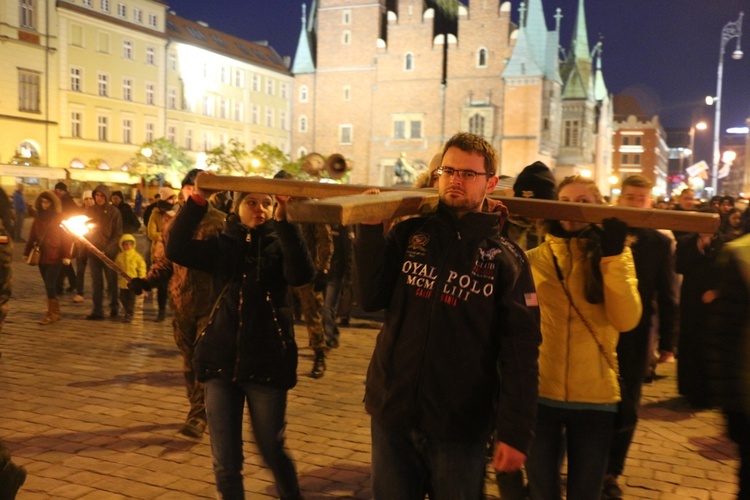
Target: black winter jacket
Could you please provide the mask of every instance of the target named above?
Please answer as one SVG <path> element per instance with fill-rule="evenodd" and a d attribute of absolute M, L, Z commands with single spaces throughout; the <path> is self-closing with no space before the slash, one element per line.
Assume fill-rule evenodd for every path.
<path fill-rule="evenodd" d="M 294 339 L 293 316 L 287 297 L 288 285 L 297 286 L 310 282 L 313 274 L 312 262 L 298 228 L 289 223 L 269 221 L 251 230 L 239 225 L 227 223 L 227 233 L 202 240 L 194 240 L 193 236 L 209 206 L 197 204 L 191 197 L 175 218 L 170 231 L 166 249 L 166 257 L 179 265 L 211 273 L 214 309 L 206 329 L 199 333 L 193 363 L 197 377 L 202 381 L 218 376 L 229 380 L 254 381 L 285 389 L 293 387 L 296 383 L 297 347 Z"/>
<path fill-rule="evenodd" d="M 386 309 L 385 322 L 379 335 L 367 375 L 365 402 L 367 411 L 382 425 L 416 428 L 444 439 L 471 441 L 487 439 L 492 431 L 496 431 L 498 440 L 527 453 L 531 444 L 535 422 L 538 387 L 539 312 L 532 276 L 525 255 L 515 244 L 500 236 L 497 215 L 471 212 L 460 219 L 441 205 L 435 215 L 404 220 L 384 236 L 381 226 L 359 226 L 354 246 L 356 267 L 361 304 L 365 310 Z"/>

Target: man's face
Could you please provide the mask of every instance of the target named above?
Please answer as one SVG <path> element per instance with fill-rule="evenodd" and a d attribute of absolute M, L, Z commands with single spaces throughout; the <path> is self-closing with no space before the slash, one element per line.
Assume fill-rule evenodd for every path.
<path fill-rule="evenodd" d="M 695 192 L 692 190 L 684 190 L 681 195 L 679 202 L 679 206 L 684 210 L 695 210 Z"/>
<path fill-rule="evenodd" d="M 113 205 L 118 206 L 122 201 L 122 200 L 118 195 L 117 197 L 116 195 L 111 197 L 111 201 Z"/>
<path fill-rule="evenodd" d="M 55 194 L 60 198 L 64 197 L 65 191 L 58 189 L 54 189 Z"/>
<path fill-rule="evenodd" d="M 487 177 L 484 165 L 484 157 L 478 153 L 468 153 L 456 147 L 451 147 L 446 151 L 440 167 L 449 167 L 455 170 L 471 170 L 478 174 L 474 179 L 470 180 L 456 172 L 452 176 L 444 173 L 439 178 L 438 187 L 440 200 L 446 205 L 455 211 L 459 217 L 471 212 L 480 211 L 486 195 L 493 191 L 498 181 L 497 176 Z"/>
<path fill-rule="evenodd" d="M 650 189 L 646 187 L 627 186 L 623 188 L 621 195 L 618 199 L 618 205 L 621 206 L 635 208 L 650 208 L 653 206 L 653 202 Z"/>
<path fill-rule="evenodd" d="M 98 191 L 94 193 L 94 199 L 96 204 L 101 206 L 107 203 L 107 199 L 105 195 L 102 193 Z"/>

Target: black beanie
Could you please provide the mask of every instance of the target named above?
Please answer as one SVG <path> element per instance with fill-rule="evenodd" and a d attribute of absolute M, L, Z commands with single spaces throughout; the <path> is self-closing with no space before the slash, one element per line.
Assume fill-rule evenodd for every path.
<path fill-rule="evenodd" d="M 551 200 L 556 200 L 556 180 L 551 170 L 542 162 L 537 161 L 532 164 L 524 168 L 517 178 L 513 186 L 515 197 L 520 197 Z"/>
<path fill-rule="evenodd" d="M 195 185 L 195 179 L 198 173 L 202 171 L 203 170 L 199 169 L 195 168 L 195 169 L 190 170 L 183 179 L 181 185 L 183 187 L 187 185 Z"/>
<path fill-rule="evenodd" d="M 294 179 L 294 176 L 290 173 L 282 169 L 277 172 L 273 177 L 275 179 L 287 179 L 289 180 Z"/>
<path fill-rule="evenodd" d="M 67 186 L 66 184 L 62 182 L 59 182 L 55 184 L 54 189 L 64 191 L 68 192 L 67 191 Z"/>

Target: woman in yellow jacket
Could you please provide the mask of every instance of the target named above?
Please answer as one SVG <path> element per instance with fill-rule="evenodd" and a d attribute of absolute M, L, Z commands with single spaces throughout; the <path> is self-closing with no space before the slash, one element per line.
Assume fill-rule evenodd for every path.
<path fill-rule="evenodd" d="M 568 455 L 567 498 L 578 500 L 599 500 L 620 394 L 616 371 L 617 365 L 616 348 L 620 332 L 630 331 L 638 324 L 642 311 L 632 253 L 625 245 L 627 226 L 617 219 L 606 219 L 602 227 L 578 222 L 552 222 L 543 244 L 527 253 L 533 273 L 541 314 L 542 343 L 539 358 L 540 372 L 538 414 L 534 443 L 526 464 L 531 499 L 553 500 L 562 498 L 560 470 L 564 453 Z M 594 181 L 578 176 L 565 178 L 558 188 L 558 200 L 585 203 L 605 203 Z"/>

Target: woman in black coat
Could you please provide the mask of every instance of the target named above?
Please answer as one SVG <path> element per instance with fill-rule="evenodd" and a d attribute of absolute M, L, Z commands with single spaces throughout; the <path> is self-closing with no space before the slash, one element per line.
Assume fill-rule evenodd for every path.
<path fill-rule="evenodd" d="M 197 188 L 174 220 L 166 248 L 167 258 L 178 264 L 210 273 L 213 277 L 214 306 L 207 327 L 199 334 L 193 363 L 197 377 L 205 383 L 205 399 L 217 488 L 223 499 L 244 499 L 242 471 L 242 424 L 244 404 L 247 400 L 255 440 L 265 463 L 272 470 L 281 499 L 301 499 L 294 465 L 284 448 L 284 430 L 287 391 L 296 384 L 297 348 L 294 338 L 292 309 L 287 297 L 288 286 L 297 286 L 310 282 L 314 271 L 311 259 L 298 228 L 286 221 L 286 199 L 279 199 L 274 219 L 274 199 L 271 195 L 255 193 L 245 194 L 235 201 L 235 216 L 228 220 L 225 233 L 205 240 L 193 240 L 192 236 L 206 212 L 211 191 Z"/>

